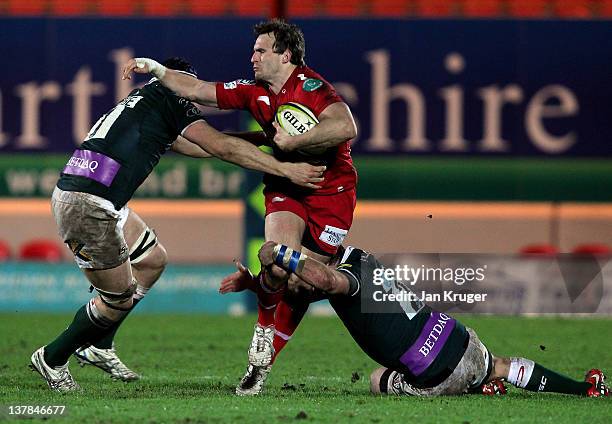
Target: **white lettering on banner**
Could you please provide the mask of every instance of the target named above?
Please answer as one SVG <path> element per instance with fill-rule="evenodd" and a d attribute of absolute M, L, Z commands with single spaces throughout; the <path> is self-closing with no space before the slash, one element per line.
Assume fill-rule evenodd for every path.
<path fill-rule="evenodd" d="M 559 118 L 573 116 L 578 113 L 579 107 L 577 99 L 573 93 L 566 87 L 559 85 L 551 85 L 543 88 L 534 95 L 527 108 L 525 124 L 527 133 L 536 146 L 546 153 L 556 154 L 564 152 L 572 146 L 576 141 L 576 136 L 575 132 L 570 132 L 563 136 L 554 136 L 546 131 L 542 122 L 543 118 Z M 546 105 L 551 99 L 558 100 L 559 105 Z"/>
<path fill-rule="evenodd" d="M 440 149 L 443 151 L 465 151 L 466 141 L 463 136 L 463 107 L 464 97 L 463 90 L 460 85 L 456 84 L 449 87 L 440 89 L 438 92 L 440 97 L 445 100 L 447 106 L 446 121 L 446 136 L 441 142 Z M 462 56 L 456 53 L 446 56 L 445 67 L 450 74 L 459 74 L 465 69 L 465 62 Z"/>
<path fill-rule="evenodd" d="M 467 152 L 476 150 L 484 152 L 502 152 L 510 150 L 510 143 L 502 138 L 503 126 L 503 111 L 505 105 L 520 105 L 524 98 L 523 89 L 517 84 L 509 84 L 502 87 L 495 85 L 486 86 L 476 90 L 475 94 L 482 102 L 483 107 L 482 122 L 482 139 L 473 146 L 463 136 L 465 97 L 463 88 L 459 83 L 438 89 L 438 94 L 444 100 L 445 122 L 445 136 L 435 147 L 426 135 L 426 114 L 425 96 L 421 89 L 413 84 L 401 83 L 390 85 L 391 63 L 389 51 L 381 49 L 367 52 L 364 59 L 371 64 L 371 131 L 370 138 L 364 141 L 367 151 L 390 151 L 397 150 L 395 141 L 390 137 L 390 120 L 396 117 L 390 110 L 390 102 L 401 101 L 405 104 L 406 137 L 399 141 L 399 150 L 408 151 L 432 151 Z M 524 116 L 524 125 L 528 137 L 538 150 L 550 154 L 564 153 L 578 141 L 575 131 L 568 131 L 565 135 L 557 136 L 550 134 L 544 126 L 543 119 L 559 119 L 577 116 L 580 110 L 578 98 L 569 88 L 561 85 L 551 85 L 542 88 L 528 101 Z M 464 71 L 466 65 L 464 59 L 459 53 L 453 52 L 445 57 L 445 69 L 451 74 L 458 74 Z"/>
<path fill-rule="evenodd" d="M 184 197 L 188 191 L 187 176 L 187 169 L 185 165 L 181 163 L 177 163 L 172 167 L 164 171 L 152 172 L 138 189 L 137 194 L 144 196 L 154 196 L 175 197 Z"/>
<path fill-rule="evenodd" d="M 96 82 L 92 82 L 92 70 L 87 66 L 83 66 L 78 71 L 72 83 L 68 84 L 66 88 L 67 93 L 73 96 L 73 138 L 76 144 L 80 145 L 91 127 L 91 97 L 103 95 L 106 91 L 106 86 L 102 83 Z"/>
<path fill-rule="evenodd" d="M 391 52 L 385 49 L 365 51 L 364 59 L 371 71 L 369 110 L 360 117 L 369 115 L 371 131 L 368 137 L 361 142 L 368 151 L 443 152 L 513 152 L 513 142 L 503 138 L 505 113 L 512 108 L 523 120 L 511 123 L 515 126 L 522 126 L 526 138 L 542 153 L 556 155 L 566 152 L 579 142 L 577 129 L 572 127 L 572 119 L 580 114 L 580 100 L 571 88 L 558 84 L 552 84 L 536 87 L 535 94 L 528 94 L 517 82 L 489 83 L 467 93 L 461 80 L 436 89 L 433 93 L 427 92 L 417 85 L 407 81 L 391 82 L 392 69 Z M 11 144 L 20 149 L 47 149 L 46 128 L 41 128 L 43 112 L 49 108 L 65 107 L 66 102 L 58 102 L 56 106 L 47 103 L 59 101 L 63 94 L 72 96 L 72 137 L 78 146 L 91 125 L 93 101 L 108 91 L 105 83 L 95 81 L 94 69 L 88 64 L 77 69 L 72 80 L 63 87 L 58 81 L 27 81 L 8 88 L 8 92 L 15 95 L 21 104 L 5 103 L 14 99 L 0 91 L 0 148 Z M 117 103 L 139 85 L 121 78 L 122 66 L 134 53 L 130 47 L 109 50 L 108 58 L 114 65 L 114 96 Z M 443 135 L 437 141 L 427 137 L 428 112 L 425 98 L 432 98 L 436 108 L 440 107 L 444 115 L 441 130 Z M 449 52 L 443 59 L 442 68 L 451 76 L 458 79 L 469 74 L 469 65 L 460 52 Z M 360 97 L 368 98 L 368 93 L 359 93 L 356 86 L 349 82 L 335 81 L 336 89 L 353 108 L 360 106 L 360 110 L 368 109 L 359 104 Z M 466 103 L 478 110 L 482 135 L 475 140 L 466 140 L 465 135 L 466 117 L 474 116 L 473 110 L 466 109 Z M 19 117 L 9 122 L 20 120 L 21 127 L 10 135 L 3 128 L 6 124 L 3 114 L 8 108 L 21 111 Z M 234 89 L 241 85 L 255 84 L 253 80 L 235 80 L 224 84 L 225 89 Z M 392 119 L 399 120 L 405 129 L 400 135 L 391 136 Z M 547 128 L 548 123 L 566 122 L 568 127 L 560 132 L 556 129 L 554 133 Z M 206 115 L 228 114 L 232 112 L 206 108 Z M 257 100 L 269 104 L 270 100 L 262 96 Z M 483 80 L 490 80 L 494 75 L 482 75 Z M 61 114 L 54 111 L 54 116 L 66 116 Z M 409 60 L 403 56 L 395 60 Z M 402 112 L 394 113 L 397 106 Z"/>
<path fill-rule="evenodd" d="M 199 191 L 203 196 L 215 198 L 215 197 L 232 196 L 238 195 L 243 181 L 243 173 L 240 171 L 234 171 L 226 175 L 223 172 L 219 171 L 208 165 L 203 165 L 200 167 L 199 178 L 200 184 Z"/>
<path fill-rule="evenodd" d="M 349 230 L 344 230 L 339 228 L 328 225 L 326 225 L 322 233 L 320 234 L 319 239 L 325 243 L 335 247 L 339 246 L 342 242 L 346 236 Z"/>
<path fill-rule="evenodd" d="M 41 104 L 44 100 L 57 101 L 61 96 L 61 89 L 59 84 L 54 81 L 48 81 L 39 86 L 36 82 L 30 82 L 18 85 L 15 89 L 15 94 L 22 99 L 21 118 L 21 133 L 16 140 L 18 147 L 32 149 L 46 147 L 46 138 L 40 134 L 40 110 Z"/>
<path fill-rule="evenodd" d="M 407 115 L 406 120 L 406 137 L 401 143 L 404 149 L 408 151 L 427 151 L 431 150 L 430 142 L 425 138 L 425 100 L 423 94 L 416 86 L 409 84 L 399 84 L 389 87 L 390 61 L 388 50 L 377 50 L 366 53 L 366 59 L 372 66 L 371 95 L 372 99 L 371 116 L 371 137 L 366 142 L 368 150 L 379 151 L 393 151 L 393 142 L 389 135 L 389 122 L 390 116 L 389 105 L 392 100 L 403 100 L 406 104 Z"/>
<path fill-rule="evenodd" d="M 33 170 L 8 170 L 5 176 L 5 180 L 8 191 L 11 195 L 36 195 L 38 191 L 39 193 L 46 196 L 51 194 L 57 182 L 58 173 L 56 168 L 50 168 L 39 171 Z"/>

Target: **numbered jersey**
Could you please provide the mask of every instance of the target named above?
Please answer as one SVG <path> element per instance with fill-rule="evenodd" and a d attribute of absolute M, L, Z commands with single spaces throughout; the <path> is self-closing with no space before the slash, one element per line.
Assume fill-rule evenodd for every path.
<path fill-rule="evenodd" d="M 407 381 L 418 384 L 431 379 L 449 367 L 454 368 L 463 354 L 464 346 L 468 336 L 464 326 L 446 315 L 441 315 L 452 320 L 453 328 L 447 327 L 448 334 L 444 343 L 439 345 L 435 360 L 428 363 L 413 361 L 421 358 L 407 358 L 412 349 L 419 352 L 421 340 L 434 345 L 433 340 L 426 340 L 429 335 L 429 326 L 437 323 L 437 313 L 417 299 L 411 299 L 403 301 L 376 301 L 381 298 L 380 293 L 398 293 L 406 290 L 394 281 L 381 278 L 375 271 L 383 269 L 383 265 L 370 253 L 353 247 L 348 247 L 336 269 L 348 276 L 351 288 L 348 295 L 329 296 L 330 303 L 358 345 L 374 360 L 384 366 L 403 372 Z"/>
<path fill-rule="evenodd" d="M 72 157 L 60 178 L 57 185 L 61 190 L 91 193 L 111 201 L 118 210 L 125 205 L 158 163 L 162 154 L 166 152 L 186 127 L 203 118 L 199 109 L 187 100 L 177 96 L 154 79 L 141 89 L 135 89 L 123 100 L 95 123 L 82 144 Z M 100 159 L 113 166 L 113 177 L 105 180 L 88 177 L 86 173 L 68 172 L 68 169 L 88 168 L 86 160 L 91 162 L 92 158 L 97 159 L 95 166 L 101 168 L 104 164 Z"/>

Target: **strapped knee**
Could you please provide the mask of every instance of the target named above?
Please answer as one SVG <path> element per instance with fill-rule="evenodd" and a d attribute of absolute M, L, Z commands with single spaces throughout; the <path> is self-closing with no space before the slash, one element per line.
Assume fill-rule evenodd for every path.
<path fill-rule="evenodd" d="M 135 279 L 133 279 L 132 282 L 127 289 L 120 293 L 111 292 L 94 287 L 99 294 L 102 301 L 106 306 L 112 309 L 120 311 L 129 311 L 131 308 L 131 306 L 127 307 L 120 307 L 131 299 L 135 292 L 137 287 L 137 283 Z"/>

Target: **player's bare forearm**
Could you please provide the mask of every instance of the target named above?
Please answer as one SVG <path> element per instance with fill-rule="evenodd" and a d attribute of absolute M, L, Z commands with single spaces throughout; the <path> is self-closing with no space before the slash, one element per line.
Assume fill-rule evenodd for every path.
<path fill-rule="evenodd" d="M 350 110 L 346 104 L 342 103 L 333 103 L 326 108 L 319 116 L 320 122 L 308 132 L 291 137 L 276 124 L 277 134 L 274 139 L 275 143 L 284 151 L 289 151 L 301 149 L 306 151 L 310 148 L 320 149 L 333 147 L 341 143 L 356 137 L 357 133 L 356 125 Z"/>
<path fill-rule="evenodd" d="M 220 284 L 219 291 L 222 294 L 234 292 L 239 292 L 246 290 L 256 291 L 257 279 L 240 261 L 235 261 L 237 271 L 223 278 Z"/>
<path fill-rule="evenodd" d="M 256 146 L 268 145 L 269 147 L 270 142 L 266 135 L 264 131 L 251 131 L 247 132 L 223 132 L 227 135 L 240 138 Z"/>
<path fill-rule="evenodd" d="M 162 84 L 180 96 L 200 104 L 207 106 L 217 107 L 216 90 L 215 82 L 210 82 L 197 79 L 183 73 L 171 69 L 167 69 L 163 77 L 159 79 Z"/>
<path fill-rule="evenodd" d="M 191 142 L 183 137 L 179 136 L 176 141 L 172 145 L 171 150 L 177 153 L 187 156 L 195 158 L 209 158 L 214 156 L 203 149 L 203 148 L 196 144 Z"/>
<path fill-rule="evenodd" d="M 287 271 L 293 273 L 308 284 L 329 294 L 344 294 L 348 293 L 349 287 L 348 279 L 345 275 L 314 259 L 298 252 L 294 253 L 294 251 L 286 246 L 280 245 L 272 241 L 267 241 L 261 248 L 259 252 L 259 259 L 263 266 L 267 266 L 273 264 L 280 266 Z M 293 254 L 293 261 L 291 258 Z"/>
<path fill-rule="evenodd" d="M 344 275 L 332 269 L 326 265 L 312 258 L 307 257 L 301 270 L 296 270 L 295 274 L 301 279 L 316 288 L 330 294 L 347 294 L 349 285 Z"/>
<path fill-rule="evenodd" d="M 186 129 L 183 136 L 206 151 L 225 161 L 233 163 L 242 167 L 287 178 L 295 184 L 312 189 L 321 188 L 317 184 L 323 181 L 324 166 L 315 166 L 304 163 L 281 162 L 260 150 L 255 146 L 240 139 L 221 133 L 202 121 L 198 121 Z"/>
<path fill-rule="evenodd" d="M 217 107 L 216 90 L 216 84 L 214 83 L 200 80 L 191 75 L 167 68 L 153 59 L 147 58 L 133 58 L 123 65 L 122 72 L 122 79 L 131 79 L 132 72 L 143 74 L 150 73 L 156 77 L 162 84 L 180 96 L 204 105 Z"/>

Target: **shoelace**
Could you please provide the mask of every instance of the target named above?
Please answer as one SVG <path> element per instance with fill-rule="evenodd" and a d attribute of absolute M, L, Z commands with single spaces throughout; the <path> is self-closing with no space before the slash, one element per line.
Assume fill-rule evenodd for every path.
<path fill-rule="evenodd" d="M 134 374 L 119 358 L 116 354 L 115 349 L 111 348 L 108 353 L 107 352 L 104 356 L 98 355 L 102 360 L 97 361 L 110 364 L 110 368 L 112 373 L 122 376 Z"/>
<path fill-rule="evenodd" d="M 110 363 L 111 363 L 113 369 L 122 375 L 130 375 L 134 373 L 115 355 L 114 357 L 110 359 Z"/>
<path fill-rule="evenodd" d="M 76 385 L 67 367 L 57 370 L 59 375 L 58 374 L 59 380 L 57 381 L 52 381 L 51 386 L 53 389 L 72 388 Z"/>
<path fill-rule="evenodd" d="M 256 332 L 257 334 L 257 351 L 260 352 L 264 350 L 264 346 L 266 341 L 265 336 L 265 331 L 261 328 L 257 328 Z"/>

